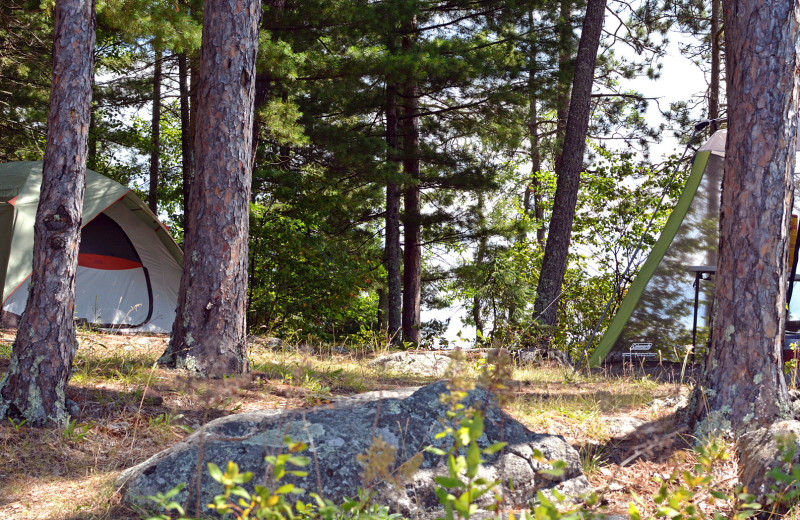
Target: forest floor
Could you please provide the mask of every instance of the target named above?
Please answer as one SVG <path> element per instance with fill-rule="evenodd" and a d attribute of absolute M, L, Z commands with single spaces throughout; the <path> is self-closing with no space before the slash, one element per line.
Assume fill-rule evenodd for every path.
<path fill-rule="evenodd" d="M 121 471 L 178 442 L 201 425 L 220 416 L 256 409 L 273 408 L 295 409 L 323 404 L 335 397 L 368 391 L 428 384 L 434 379 L 389 372 L 368 366 L 366 362 L 381 353 L 367 348 L 338 351 L 296 345 L 270 348 L 267 341 L 255 337 L 251 343 L 251 367 L 256 376 L 227 384 L 228 391 L 208 391 L 203 382 L 155 366 L 155 361 L 166 348 L 166 337 L 105 335 L 81 331 L 67 396 L 81 405 L 80 417 L 63 430 L 34 429 L 8 421 L 0 424 L 0 519 L 139 519 L 139 515 L 122 504 L 114 482 Z M 690 387 L 677 380 L 679 375 L 604 374 L 576 375 L 560 367 L 516 367 L 510 385 L 513 397 L 504 405 L 507 411 L 534 431 L 562 435 L 580 452 L 585 473 L 596 490 L 602 494 L 607 513 L 628 513 L 628 503 L 637 497 L 643 515 L 652 516 L 656 507 L 653 498 L 661 485 L 656 481 L 692 468 L 696 461 L 695 440 L 677 426 L 675 413 Z M 736 461 L 730 448 L 730 457 L 715 468 L 714 479 L 719 489 L 728 490 L 736 480 Z M 7 369 L 14 331 L 0 332 L 0 378 Z M 484 361 L 474 358 L 466 364 L 477 374 Z"/>

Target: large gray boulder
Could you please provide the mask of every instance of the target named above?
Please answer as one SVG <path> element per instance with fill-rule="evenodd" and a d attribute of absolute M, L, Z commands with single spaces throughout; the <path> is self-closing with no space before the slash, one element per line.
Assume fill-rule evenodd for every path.
<path fill-rule="evenodd" d="M 202 449 L 201 505 L 208 504 L 223 488 L 208 476 L 206 464 L 212 461 L 223 469 L 229 460 L 236 462 L 242 471 L 252 471 L 255 476 L 252 483 L 263 483 L 267 470 L 264 455 L 280 452 L 285 434 L 309 445 L 309 476 L 291 481 L 310 492 L 315 492 L 338 503 L 345 497 L 354 497 L 361 482 L 362 467 L 355 457 L 367 451 L 374 435 L 397 448 L 397 466 L 430 445 L 445 449 L 451 438 L 435 439 L 436 434 L 443 430 L 440 420 L 445 416 L 446 408 L 440 401 L 440 395 L 447 392 L 446 383 L 438 382 L 421 388 L 369 393 L 342 399 L 330 405 L 307 410 L 284 411 L 268 410 L 232 415 L 211 422 L 179 444 L 122 473 L 118 479 L 125 501 L 145 506 L 144 496 L 166 491 L 183 482 L 189 485 L 175 498 L 193 513 L 199 455 Z M 591 488 L 582 471 L 578 453 L 560 436 L 535 434 L 503 412 L 485 390 L 479 389 L 469 393 L 465 404 L 484 408 L 485 426 L 479 445 L 484 448 L 502 440 L 509 445 L 497 454 L 488 457 L 478 475 L 498 480 L 502 483 L 498 488 L 506 508 L 525 508 L 538 491 L 555 489 L 572 496 L 589 492 Z M 433 477 L 445 474 L 445 466 L 440 457 L 426 452 L 420 468 L 405 489 L 395 489 L 386 484 L 377 486 L 377 500 L 404 514 L 425 517 L 439 509 Z M 555 476 L 539 473 L 550 466 L 534 459 L 534 450 L 539 450 L 548 461 L 563 460 L 567 464 L 562 476 Z"/>

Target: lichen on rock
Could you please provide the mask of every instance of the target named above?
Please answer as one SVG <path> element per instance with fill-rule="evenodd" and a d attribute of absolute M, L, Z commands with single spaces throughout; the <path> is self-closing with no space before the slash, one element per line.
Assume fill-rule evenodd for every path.
<path fill-rule="evenodd" d="M 377 500 L 404 514 L 427 516 L 440 508 L 435 492 L 435 477 L 446 473 L 446 466 L 441 457 L 423 451 L 426 446 L 437 444 L 443 446 L 445 441 L 435 437 L 444 429 L 440 421 L 448 410 L 438 397 L 447 392 L 446 383 L 440 382 L 420 388 L 368 393 L 341 399 L 332 404 L 308 410 L 283 411 L 266 410 L 229 416 L 211 422 L 179 444 L 122 473 L 119 478 L 125 502 L 146 505 L 143 497 L 167 491 L 182 483 L 188 484 L 176 499 L 192 508 L 196 501 L 198 459 L 202 452 L 201 504 L 208 504 L 223 489 L 204 471 L 209 461 L 223 468 L 231 459 L 244 471 L 252 471 L 256 476 L 250 484 L 262 484 L 269 471 L 264 458 L 280 449 L 286 435 L 308 444 L 311 461 L 306 478 L 295 478 L 295 485 L 339 503 L 346 497 L 355 497 L 362 482 L 363 469 L 356 456 L 367 451 L 375 436 L 396 449 L 395 468 L 421 452 L 423 459 L 411 482 L 399 489 L 384 483 L 374 488 Z M 484 448 L 501 441 L 509 443 L 502 451 L 486 457 L 478 475 L 500 481 L 497 490 L 507 508 L 526 508 L 538 491 L 558 489 L 574 495 L 592 491 L 583 474 L 578 453 L 560 436 L 533 433 L 500 409 L 486 390 L 477 389 L 470 392 L 463 404 L 483 408 L 485 429 L 477 444 Z M 555 476 L 539 473 L 549 466 L 534 458 L 535 451 L 541 452 L 547 461 L 563 460 L 566 464 L 563 475 Z"/>

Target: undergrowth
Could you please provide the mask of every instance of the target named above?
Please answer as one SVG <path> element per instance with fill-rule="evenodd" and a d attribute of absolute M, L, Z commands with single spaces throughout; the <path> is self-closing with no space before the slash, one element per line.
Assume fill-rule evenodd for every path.
<path fill-rule="evenodd" d="M 122 469 L 140 462 L 180 440 L 206 422 L 220 416 L 258 408 L 299 408 L 324 403 L 330 399 L 358 392 L 426 384 L 433 379 L 415 374 L 386 372 L 367 365 L 371 358 L 387 351 L 385 345 L 308 346 L 306 341 L 286 342 L 279 348 L 268 348 L 256 342 L 250 356 L 254 378 L 231 382 L 223 395 L 201 382 L 184 381 L 176 372 L 152 367 L 166 345 L 164 339 L 80 333 L 80 344 L 67 396 L 81 406 L 71 430 L 53 431 L 32 429 L 23 424 L 0 424 L 0 450 L 4 458 L 0 471 L 0 512 L 8 519 L 136 519 L 120 501 L 112 482 Z M 505 410 L 540 432 L 564 434 L 572 444 L 598 446 L 595 451 L 583 451 L 583 464 L 589 473 L 616 468 L 606 445 L 609 433 L 604 425 L 607 418 L 632 413 L 648 419 L 647 403 L 680 391 L 677 385 L 665 385 L 648 378 L 608 378 L 597 375 L 572 375 L 557 367 L 509 367 L 502 378 L 507 384 Z M 556 519 L 550 507 L 562 515 L 587 513 L 561 503 L 553 496 L 540 498 L 536 509 L 524 514 Z M 391 515 L 377 505 L 355 506 L 368 499 L 368 494 L 337 505 L 338 515 Z M 488 363 L 470 355 L 464 364 L 464 376 L 477 377 Z M 163 403 L 150 402 L 144 395 L 147 388 L 163 397 Z M 0 343 L 0 363 L 10 346 L 5 336 Z M 457 499 L 463 493 L 447 492 Z"/>

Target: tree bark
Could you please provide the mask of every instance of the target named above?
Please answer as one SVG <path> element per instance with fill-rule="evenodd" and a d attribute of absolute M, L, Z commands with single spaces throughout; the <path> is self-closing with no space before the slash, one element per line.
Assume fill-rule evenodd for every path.
<path fill-rule="evenodd" d="M 407 77 L 403 90 L 402 133 L 403 169 L 409 182 L 404 191 L 404 208 L 405 212 L 404 227 L 403 296 L 402 323 L 403 341 L 416 345 L 420 343 L 421 336 L 421 203 L 419 141 L 419 90 L 416 77 Z M 404 52 L 414 48 L 411 33 L 416 27 L 416 16 L 404 30 L 402 45 Z"/>
<path fill-rule="evenodd" d="M 151 141 L 150 170 L 148 204 L 149 209 L 157 216 L 159 176 L 160 134 L 161 102 L 162 66 L 162 51 L 156 47 L 155 54 L 153 81 L 152 113 L 151 128 Z"/>
<path fill-rule="evenodd" d="M 574 0 L 561 0 L 558 24 L 556 28 L 559 38 L 558 75 L 556 89 L 556 143 L 554 156 L 555 172 L 559 173 L 563 153 L 565 134 L 567 129 L 568 117 L 570 106 L 571 87 L 574 73 L 573 59 L 573 31 L 571 20 Z"/>
<path fill-rule="evenodd" d="M 721 12 L 721 0 L 711 0 L 712 5 L 710 27 L 711 35 L 711 63 L 708 106 L 708 118 L 712 120 L 716 119 L 720 117 L 720 89 L 721 67 L 721 29 L 720 24 Z"/>
<path fill-rule="evenodd" d="M 259 0 L 206 0 L 204 7 L 204 28 L 202 40 L 196 133 L 194 144 L 196 167 L 189 207 L 189 226 L 185 242 L 185 260 L 171 342 L 160 362 L 169 366 L 187 369 L 200 375 L 216 378 L 247 371 L 246 344 L 246 312 L 249 209 L 251 182 L 252 127 L 258 30 L 261 10 Z"/>
<path fill-rule="evenodd" d="M 27 420 L 30 425 L 66 424 L 69 417 L 65 404 L 65 392 L 74 353 L 77 347 L 73 322 L 75 277 L 77 266 L 84 191 L 92 92 L 93 56 L 95 40 L 95 8 L 93 0 L 58 0 L 55 4 L 52 82 L 40 200 L 35 223 L 33 268 L 27 305 L 22 317 L 14 344 L 8 372 L 0 385 L 0 416 Z"/>
<path fill-rule="evenodd" d="M 396 345 L 401 341 L 400 332 L 402 325 L 402 279 L 401 275 L 402 263 L 402 253 L 400 243 L 400 188 L 395 180 L 391 179 L 387 184 L 386 195 L 386 212 L 385 223 L 386 227 L 385 246 L 387 266 L 387 318 L 388 324 L 387 333 L 389 341 Z M 396 165 L 399 161 L 397 132 L 398 128 L 397 105 L 397 85 L 390 82 L 387 85 L 386 97 L 386 137 L 388 148 L 390 165 Z"/>
<path fill-rule="evenodd" d="M 695 419 L 708 419 L 701 431 L 729 429 L 739 432 L 768 424 L 791 415 L 782 366 L 782 359 L 790 214 L 797 131 L 798 49 L 800 34 L 796 1 L 784 0 L 765 3 L 752 0 L 726 0 L 723 4 L 726 29 L 728 117 L 728 135 L 721 210 L 719 255 L 715 285 L 716 316 L 713 326 L 711 348 L 707 357 L 703 381 L 699 388 Z"/>
<path fill-rule="evenodd" d="M 534 308 L 534 312 L 539 322 L 553 327 L 557 320 L 557 306 L 566 269 L 573 221 L 576 206 L 590 113 L 593 78 L 607 0 L 589 0 L 585 17 L 577 54 L 568 119 L 554 201 Z"/>
<path fill-rule="evenodd" d="M 191 183 L 193 175 L 192 146 L 190 126 L 189 74 L 189 68 L 187 55 L 185 52 L 178 55 L 179 90 L 180 101 L 181 139 L 182 173 L 183 213 L 185 221 L 188 214 L 187 205 L 189 200 Z"/>
<path fill-rule="evenodd" d="M 528 124 L 530 148 L 531 180 L 525 194 L 524 211 L 530 214 L 531 195 L 533 199 L 533 214 L 537 224 L 536 239 L 540 246 L 544 248 L 545 242 L 544 211 L 542 197 L 542 183 L 540 177 L 542 165 L 541 160 L 537 103 L 538 101 L 536 80 L 537 64 L 537 50 L 535 38 L 533 9 L 529 9 L 528 16 L 530 39 L 528 81 L 528 101 L 529 105 Z"/>

